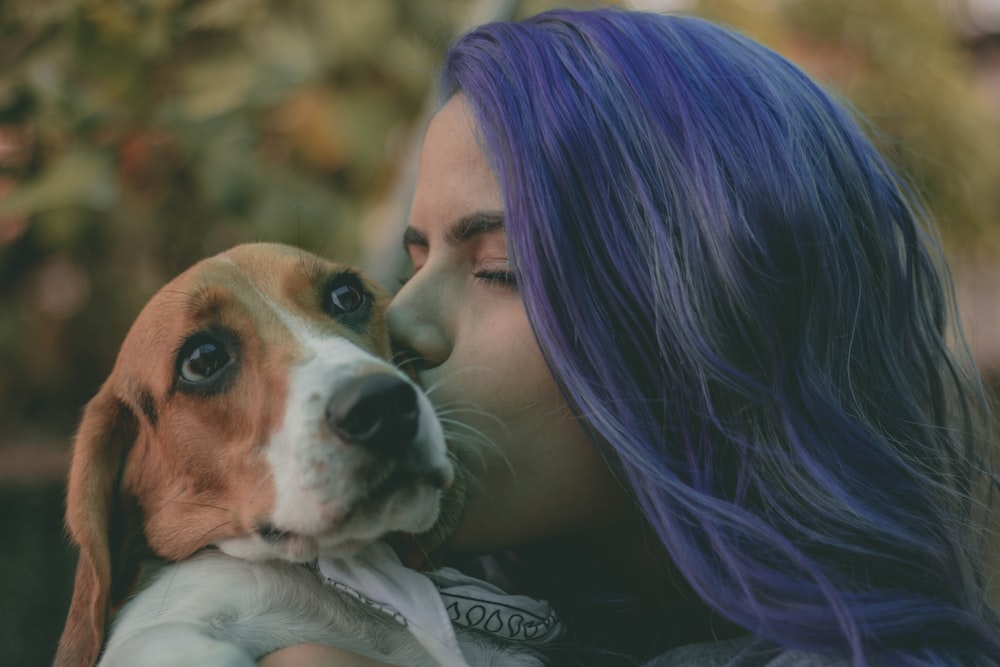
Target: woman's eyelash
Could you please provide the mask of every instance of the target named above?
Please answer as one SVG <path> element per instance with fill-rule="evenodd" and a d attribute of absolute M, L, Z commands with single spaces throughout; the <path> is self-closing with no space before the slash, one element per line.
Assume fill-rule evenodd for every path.
<path fill-rule="evenodd" d="M 515 275 L 513 271 L 501 270 L 483 270 L 473 274 L 473 276 L 485 284 L 490 287 L 498 287 L 515 290 L 517 289 L 517 284 Z"/>

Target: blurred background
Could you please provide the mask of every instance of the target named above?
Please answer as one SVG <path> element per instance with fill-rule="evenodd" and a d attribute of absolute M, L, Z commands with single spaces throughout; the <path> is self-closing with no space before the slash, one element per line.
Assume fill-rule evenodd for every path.
<path fill-rule="evenodd" d="M 585 7 L 618 3 L 514 0 L 3 0 L 0 4 L 0 511 L 8 523 L 0 538 L 0 666 L 49 664 L 68 603 L 75 554 L 68 547 L 62 530 L 63 488 L 69 443 L 82 407 L 107 375 L 124 332 L 146 299 L 165 281 L 198 259 L 245 240 L 283 241 L 363 266 L 384 282 L 393 281 L 399 269 L 398 237 L 406 215 L 419 136 L 434 103 L 433 88 L 440 57 L 457 33 L 488 19 L 519 17 L 553 6 Z M 1000 0 L 635 0 L 629 6 L 696 13 L 734 26 L 790 57 L 852 102 L 878 129 L 880 145 L 924 195 L 940 226 L 958 282 L 958 299 L 974 355 L 988 381 L 1000 385 Z"/>

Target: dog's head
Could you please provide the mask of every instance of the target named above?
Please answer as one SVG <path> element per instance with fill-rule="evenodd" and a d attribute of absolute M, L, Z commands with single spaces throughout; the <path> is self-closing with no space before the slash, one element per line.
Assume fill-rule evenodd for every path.
<path fill-rule="evenodd" d="M 441 427 L 426 396 L 392 364 L 384 314 L 387 296 L 354 270 L 285 246 L 251 243 L 199 263 L 162 288 L 145 307 L 127 335 L 111 375 L 86 408 L 75 442 L 67 495 L 67 525 L 80 550 L 73 600 L 56 663 L 93 664 L 101 647 L 107 612 L 119 605 L 138 574 L 137 554 L 148 550 L 169 560 L 182 559 L 211 544 L 242 558 L 308 561 L 319 555 L 346 556 L 391 531 L 414 533 L 429 529 L 437 517 L 440 491 L 451 484 L 455 470 L 448 459 Z"/>

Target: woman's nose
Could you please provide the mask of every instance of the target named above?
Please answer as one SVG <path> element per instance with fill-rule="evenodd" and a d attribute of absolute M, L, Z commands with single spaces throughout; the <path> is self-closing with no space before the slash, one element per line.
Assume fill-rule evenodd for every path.
<path fill-rule="evenodd" d="M 435 296 L 418 274 L 401 288 L 388 307 L 387 320 L 393 347 L 397 360 L 401 363 L 410 364 L 417 370 L 435 367 L 445 361 L 450 353 L 451 343 L 446 324 L 443 320 L 442 295 Z"/>

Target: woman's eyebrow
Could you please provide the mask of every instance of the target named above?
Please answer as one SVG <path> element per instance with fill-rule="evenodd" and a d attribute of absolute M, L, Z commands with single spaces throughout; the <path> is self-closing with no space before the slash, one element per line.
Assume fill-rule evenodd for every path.
<path fill-rule="evenodd" d="M 461 244 L 476 236 L 504 231 L 504 217 L 502 212 L 496 211 L 481 211 L 462 217 L 449 226 L 444 235 L 445 242 L 452 246 Z"/>
<path fill-rule="evenodd" d="M 417 230 L 409 226 L 408 225 L 404 231 L 402 241 L 404 249 L 406 249 L 412 246 L 427 247 L 428 243 L 426 236 Z"/>
<path fill-rule="evenodd" d="M 475 237 L 492 233 L 503 232 L 505 228 L 503 212 L 485 211 L 471 214 L 458 219 L 445 230 L 444 239 L 447 244 L 453 246 L 459 245 Z M 429 246 L 429 241 L 424 233 L 408 225 L 403 232 L 402 244 L 405 250 L 415 246 L 425 248 Z"/>

